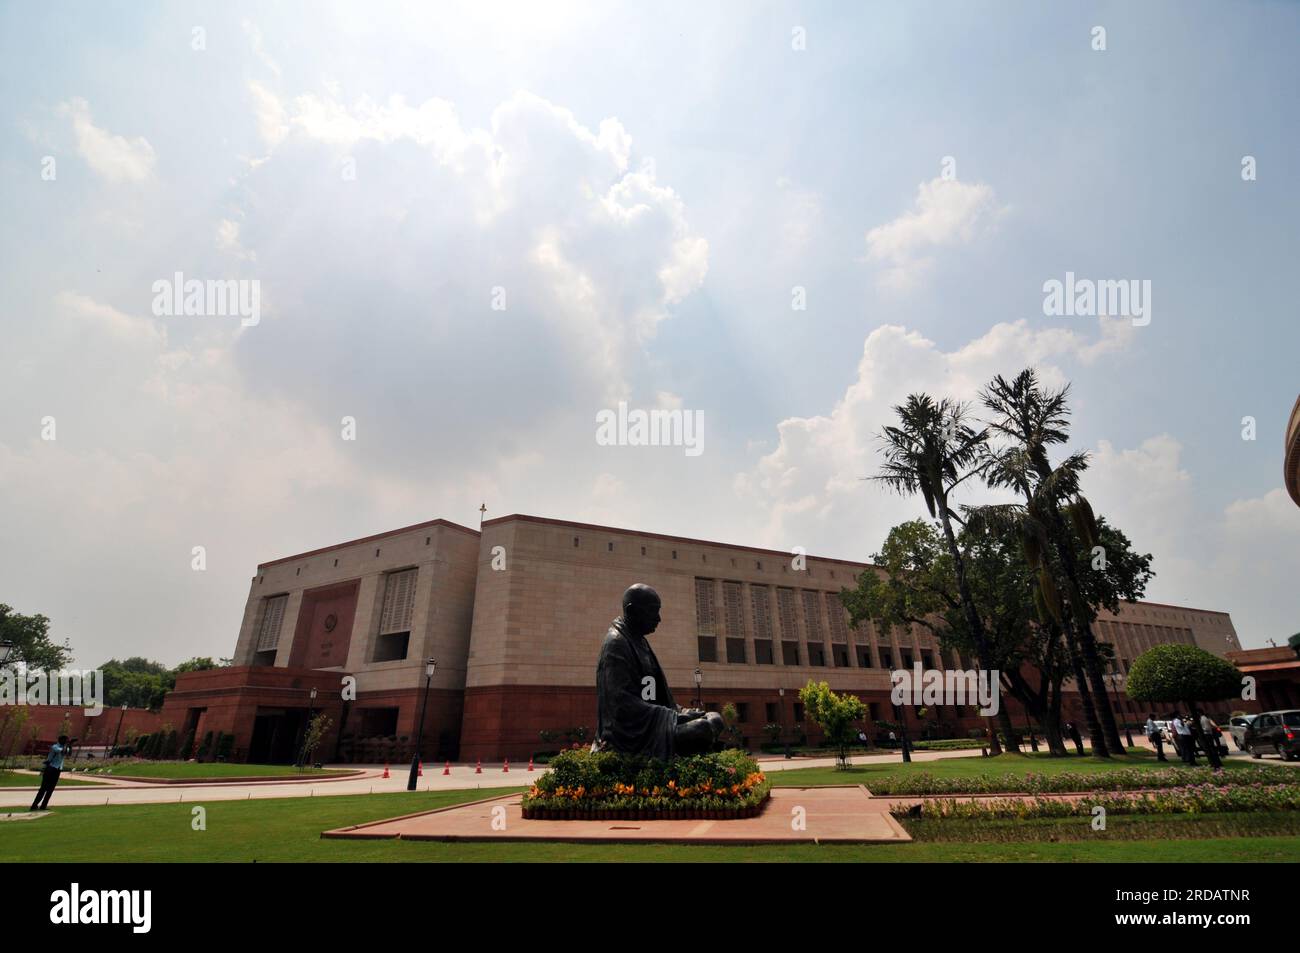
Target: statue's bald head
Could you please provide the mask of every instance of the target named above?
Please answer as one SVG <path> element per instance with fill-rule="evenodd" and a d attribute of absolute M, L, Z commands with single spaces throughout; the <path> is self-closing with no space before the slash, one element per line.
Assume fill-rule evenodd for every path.
<path fill-rule="evenodd" d="M 622 617 L 632 632 L 638 635 L 646 635 L 654 631 L 659 623 L 661 602 L 659 595 L 653 588 L 644 584 L 638 583 L 629 587 L 622 596 Z"/>

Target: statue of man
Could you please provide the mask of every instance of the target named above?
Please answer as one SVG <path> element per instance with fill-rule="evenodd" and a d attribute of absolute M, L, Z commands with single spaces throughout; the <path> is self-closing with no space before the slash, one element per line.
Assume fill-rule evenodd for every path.
<path fill-rule="evenodd" d="M 628 588 L 622 596 L 622 615 L 613 621 L 603 641 L 597 665 L 598 723 L 593 750 L 610 750 L 627 754 L 641 754 L 664 760 L 680 755 L 710 752 L 725 723 L 718 713 L 677 707 L 665 677 L 646 637 L 660 624 L 660 597 L 652 587 L 638 583 Z"/>

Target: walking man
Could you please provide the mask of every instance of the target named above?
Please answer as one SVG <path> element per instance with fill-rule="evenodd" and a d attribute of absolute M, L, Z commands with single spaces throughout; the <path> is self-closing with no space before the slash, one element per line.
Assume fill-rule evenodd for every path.
<path fill-rule="evenodd" d="M 1192 766 L 1196 766 L 1196 754 L 1194 741 L 1190 728 L 1179 714 L 1174 717 L 1172 726 L 1181 755 L 1185 763 Z"/>
<path fill-rule="evenodd" d="M 1157 760 L 1163 762 L 1168 760 L 1165 756 L 1163 749 L 1163 740 L 1155 719 L 1155 712 L 1150 712 L 1145 724 L 1144 729 L 1149 741 L 1153 744 L 1157 754 Z"/>
<path fill-rule="evenodd" d="M 47 810 L 50 798 L 59 780 L 64 762 L 64 758 L 69 746 L 68 736 L 60 735 L 56 744 L 52 745 L 44 763 L 41 783 L 30 810 Z"/>

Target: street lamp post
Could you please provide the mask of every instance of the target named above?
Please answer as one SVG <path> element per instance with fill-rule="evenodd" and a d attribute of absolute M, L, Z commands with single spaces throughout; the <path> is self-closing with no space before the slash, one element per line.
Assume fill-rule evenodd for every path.
<path fill-rule="evenodd" d="M 436 669 L 436 661 L 431 657 L 425 661 L 426 682 L 417 731 L 417 739 L 412 759 L 408 780 L 407 791 L 416 791 L 425 712 L 432 678 Z"/>
<path fill-rule="evenodd" d="M 783 723 L 785 712 L 784 707 L 785 687 L 779 687 L 778 692 L 780 700 L 779 705 L 779 717 Z M 784 742 L 785 759 L 792 759 L 791 744 L 787 735 Z M 781 733 L 785 734 L 783 725 Z"/>
<path fill-rule="evenodd" d="M 696 709 L 702 709 L 702 700 L 701 689 L 703 676 L 701 669 L 697 668 L 693 675 L 696 687 Z"/>
<path fill-rule="evenodd" d="M 6 665 L 14 649 L 14 643 L 7 639 L 0 642 L 0 666 Z M 6 756 L 6 767 L 8 763 L 8 759 Z"/>
<path fill-rule="evenodd" d="M 119 721 L 115 733 L 112 748 L 108 756 L 112 757 L 118 745 L 121 728 L 125 713 L 127 709 L 127 704 L 123 703 L 120 710 Z"/>

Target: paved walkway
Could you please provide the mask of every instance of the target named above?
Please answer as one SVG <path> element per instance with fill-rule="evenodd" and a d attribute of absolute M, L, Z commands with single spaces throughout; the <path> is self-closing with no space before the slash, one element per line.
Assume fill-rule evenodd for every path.
<path fill-rule="evenodd" d="M 124 781 L 106 776 L 95 776 L 95 780 L 105 782 L 91 786 L 59 786 L 51 799 L 51 806 L 100 806 L 118 804 L 191 802 L 400 792 L 405 790 L 410 766 L 390 767 L 390 778 L 384 780 L 382 766 L 329 765 L 325 767 L 365 771 L 360 777 L 331 780 L 316 778 L 238 784 L 178 784 L 154 785 Z M 531 774 L 524 765 L 511 764 L 509 772 L 504 772 L 501 765 L 484 765 L 482 774 L 475 774 L 475 765 L 451 765 L 450 775 L 443 775 L 442 768 L 427 764 L 417 790 L 458 790 L 525 786 L 545 771 L 545 765 L 537 765 Z M 796 758 L 787 760 L 779 756 L 759 758 L 761 769 L 766 773 L 799 768 L 834 766 L 835 758 Z M 0 787 L 0 809 L 29 806 L 40 778 L 34 772 L 32 788 Z M 919 762 L 957 757 L 979 756 L 979 750 L 948 752 L 913 752 L 913 760 Z M 852 757 L 853 764 L 900 762 L 900 755 L 896 753 Z"/>
<path fill-rule="evenodd" d="M 712 844 L 833 843 L 898 843 L 912 840 L 903 827 L 889 815 L 886 802 L 871 800 L 862 786 L 804 788 L 774 788 L 764 810 L 754 818 L 723 820 L 523 820 L 519 793 L 485 801 L 324 832 L 325 838 L 463 841 L 537 841 L 580 843 L 640 842 Z"/>

